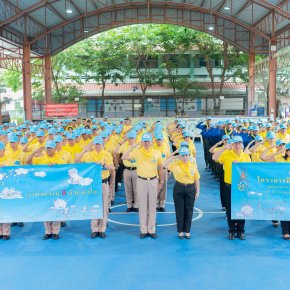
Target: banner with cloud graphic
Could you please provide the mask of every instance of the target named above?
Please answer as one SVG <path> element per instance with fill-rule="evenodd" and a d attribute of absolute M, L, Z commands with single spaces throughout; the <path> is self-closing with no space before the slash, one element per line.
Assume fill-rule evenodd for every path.
<path fill-rule="evenodd" d="M 232 192 L 231 196 L 232 202 L 232 209 L 231 213 L 232 219 L 270 220 L 290 220 L 290 168 L 289 163 L 285 162 L 286 163 L 239 163 L 233 164 L 232 171 Z"/>
<path fill-rule="evenodd" d="M 94 163 L 87 163 L 85 164 L 55 165 L 51 166 L 44 165 L 26 166 L 12 166 L 0 168 L 0 223 L 19 222 L 54 221 L 77 220 L 103 218 L 102 187 L 101 166 Z"/>

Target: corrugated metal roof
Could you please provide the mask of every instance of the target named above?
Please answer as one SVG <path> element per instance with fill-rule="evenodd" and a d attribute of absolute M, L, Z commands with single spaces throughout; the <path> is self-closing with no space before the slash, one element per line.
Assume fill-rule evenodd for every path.
<path fill-rule="evenodd" d="M 250 51 L 250 33 L 256 34 L 254 46 L 257 52 L 269 53 L 269 40 L 272 36 L 271 28 L 274 27 L 276 32 L 281 34 L 281 40 L 277 34 L 278 47 L 284 47 L 290 44 L 290 39 L 285 39 L 284 33 L 290 31 L 290 0 L 212 0 L 208 1 L 200 0 L 194 1 L 190 0 L 148 1 L 137 0 L 133 1 L 123 0 L 57 0 L 42 1 L 32 0 L 0 0 L 0 36 L 21 44 L 27 35 L 31 44 L 32 51 L 41 54 L 49 52 L 55 54 L 78 41 L 82 40 L 99 32 L 120 26 L 137 23 L 165 23 L 182 25 L 205 31 L 245 51 Z M 85 23 L 89 23 L 89 32 L 85 33 L 83 28 Z M 219 24 L 209 32 L 209 26 L 215 25 Z M 64 39 L 58 45 L 56 38 Z M 276 14 L 272 18 L 272 10 Z M 73 36 L 64 38 L 69 34 Z M 72 12 L 67 12 L 69 7 Z M 271 24 L 274 19 L 274 25 Z"/>

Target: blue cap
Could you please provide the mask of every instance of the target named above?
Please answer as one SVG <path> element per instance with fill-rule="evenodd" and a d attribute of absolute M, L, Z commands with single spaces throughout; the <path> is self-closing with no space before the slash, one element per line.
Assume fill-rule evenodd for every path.
<path fill-rule="evenodd" d="M 57 129 L 57 133 L 63 133 L 64 131 L 65 130 L 61 127 L 58 127 Z"/>
<path fill-rule="evenodd" d="M 36 136 L 39 137 L 44 137 L 45 136 L 44 131 L 40 130 L 36 132 Z"/>
<path fill-rule="evenodd" d="M 212 120 L 212 117 L 211 116 L 207 116 L 206 119 L 207 120 Z"/>
<path fill-rule="evenodd" d="M 22 136 L 23 135 L 21 131 L 16 131 L 15 134 L 17 136 Z"/>
<path fill-rule="evenodd" d="M 287 143 L 280 139 L 276 141 L 276 146 L 278 146 L 284 144 L 284 145 Z"/>
<path fill-rule="evenodd" d="M 258 135 L 258 136 L 255 137 L 255 141 L 263 141 L 263 138 L 262 137 Z"/>
<path fill-rule="evenodd" d="M 179 155 L 183 156 L 184 155 L 189 155 L 189 149 L 187 147 L 183 146 L 181 147 L 180 147 L 179 151 Z"/>
<path fill-rule="evenodd" d="M 68 140 L 74 140 L 75 139 L 75 135 L 73 134 L 68 134 L 67 137 Z"/>
<path fill-rule="evenodd" d="M 55 148 L 56 147 L 56 143 L 55 142 L 51 140 L 47 140 L 45 146 L 45 148 Z"/>
<path fill-rule="evenodd" d="M 290 143 L 287 143 L 285 146 L 285 150 L 290 150 Z"/>
<path fill-rule="evenodd" d="M 5 148 L 5 146 L 3 142 L 0 142 L 0 150 L 4 150 Z"/>
<path fill-rule="evenodd" d="M 189 147 L 189 146 L 188 142 L 184 141 L 180 143 L 180 147 L 186 146 L 184 147 Z"/>
<path fill-rule="evenodd" d="M 59 143 L 61 143 L 63 140 L 62 136 L 58 135 L 57 134 L 54 138 L 54 142 Z"/>
<path fill-rule="evenodd" d="M 92 130 L 97 130 L 98 128 L 98 126 L 97 125 L 93 125 L 92 128 Z"/>
<path fill-rule="evenodd" d="M 267 139 L 275 139 L 275 134 L 274 133 L 270 131 L 270 132 L 267 133 L 266 136 Z"/>
<path fill-rule="evenodd" d="M 21 139 L 20 137 L 20 143 L 24 144 L 28 143 L 28 139 L 26 137 L 22 137 Z"/>
<path fill-rule="evenodd" d="M 52 135 L 56 134 L 56 130 L 53 128 L 52 128 L 48 130 L 48 134 L 51 135 Z"/>
<path fill-rule="evenodd" d="M 232 123 L 232 127 L 234 128 L 238 126 L 236 123 Z"/>
<path fill-rule="evenodd" d="M 97 136 L 93 139 L 93 143 L 96 144 L 104 145 L 103 144 L 103 142 L 102 137 L 98 136 Z"/>
<path fill-rule="evenodd" d="M 272 126 L 272 124 L 268 123 L 266 123 L 266 128 L 271 128 Z"/>
<path fill-rule="evenodd" d="M 259 131 L 259 127 L 257 126 L 253 126 L 252 129 L 254 131 Z"/>
<path fill-rule="evenodd" d="M 249 126 L 247 130 L 253 130 L 253 127 L 251 126 Z"/>
<path fill-rule="evenodd" d="M 107 131 L 103 131 L 102 133 L 101 131 L 100 137 L 103 138 L 108 138 L 108 132 Z"/>
<path fill-rule="evenodd" d="M 160 134 L 156 134 L 155 137 L 156 140 L 164 140 L 164 137 L 162 133 Z"/>
<path fill-rule="evenodd" d="M 185 131 L 183 134 L 183 137 L 191 137 L 191 135 L 189 131 Z"/>
<path fill-rule="evenodd" d="M 87 134 L 87 130 L 86 129 L 82 129 L 81 132 L 81 134 Z"/>
<path fill-rule="evenodd" d="M 135 139 L 137 134 L 136 135 L 136 131 L 132 130 L 127 134 L 127 137 L 130 139 Z"/>
<path fill-rule="evenodd" d="M 182 123 L 178 126 L 180 126 L 180 128 L 186 128 L 186 125 Z"/>
<path fill-rule="evenodd" d="M 243 143 L 243 140 L 241 136 L 234 136 L 232 139 L 232 143 L 236 143 L 241 142 Z"/>
<path fill-rule="evenodd" d="M 148 142 L 146 141 L 151 142 L 152 142 L 152 137 L 150 133 L 145 133 L 144 135 L 143 133 L 142 140 L 144 142 Z"/>
<path fill-rule="evenodd" d="M 230 138 L 230 136 L 228 135 L 223 135 L 222 140 L 229 140 Z"/>
<path fill-rule="evenodd" d="M 90 135 L 93 133 L 91 129 L 86 129 L 87 134 Z"/>
<path fill-rule="evenodd" d="M 287 126 L 285 124 L 281 124 L 280 127 L 280 129 L 287 129 Z"/>
<path fill-rule="evenodd" d="M 16 133 L 13 133 L 9 134 L 8 138 L 8 142 L 13 143 L 17 143 L 18 141 L 18 137 L 14 134 Z"/>

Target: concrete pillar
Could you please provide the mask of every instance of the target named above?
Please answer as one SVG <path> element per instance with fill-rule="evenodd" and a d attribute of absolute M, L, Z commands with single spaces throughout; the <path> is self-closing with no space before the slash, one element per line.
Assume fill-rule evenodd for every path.
<path fill-rule="evenodd" d="M 249 55 L 249 63 L 248 68 L 249 78 L 248 97 L 248 111 L 252 109 L 256 103 L 255 96 L 255 51 L 252 49 L 251 48 Z"/>
<path fill-rule="evenodd" d="M 271 118 L 276 118 L 276 82 L 277 64 L 277 60 L 274 54 L 272 55 L 270 55 L 269 62 L 269 86 L 268 105 L 268 113 Z"/>
<path fill-rule="evenodd" d="M 51 61 L 51 57 L 50 55 L 46 55 L 45 58 L 45 68 L 44 72 L 45 86 L 45 103 L 48 104 L 52 103 L 52 72 Z"/>
<path fill-rule="evenodd" d="M 32 119 L 32 99 L 31 78 L 31 73 L 30 52 L 30 44 L 26 41 L 23 46 L 23 60 L 22 64 L 23 72 L 22 74 L 23 78 L 23 93 L 24 103 L 25 119 L 31 121 Z"/>

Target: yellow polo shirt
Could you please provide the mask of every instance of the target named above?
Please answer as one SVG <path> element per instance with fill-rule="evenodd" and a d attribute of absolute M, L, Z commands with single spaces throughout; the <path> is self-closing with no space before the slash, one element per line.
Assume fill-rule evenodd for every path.
<path fill-rule="evenodd" d="M 170 155 L 170 151 L 167 146 L 167 144 L 165 142 L 164 140 L 162 146 L 158 146 L 157 143 L 154 143 L 153 148 L 158 151 L 160 152 L 162 158 L 162 162 Z"/>
<path fill-rule="evenodd" d="M 61 151 L 56 151 L 56 154 L 59 154 L 60 158 L 64 161 L 65 164 L 69 164 L 74 163 L 74 159 L 71 154 L 72 153 L 70 153 L 62 148 Z"/>
<path fill-rule="evenodd" d="M 55 164 L 64 164 L 64 162 L 59 155 L 59 154 L 56 153 L 51 157 L 48 156 L 46 152 L 43 156 L 39 157 L 33 157 L 32 162 L 33 165 L 38 165 Z"/>
<path fill-rule="evenodd" d="M 118 149 L 118 153 L 124 155 L 124 153 L 128 151 L 128 149 L 132 146 L 130 146 L 128 141 L 126 142 L 120 146 L 119 151 Z M 134 161 L 133 163 L 129 160 L 123 160 L 123 162 L 124 166 L 129 167 L 136 167 L 136 163 Z M 135 150 L 137 149 L 133 149 L 132 153 Z"/>
<path fill-rule="evenodd" d="M 276 162 L 290 162 L 290 158 L 288 157 L 286 161 L 283 157 L 284 157 L 284 154 L 280 154 L 274 157 Z"/>
<path fill-rule="evenodd" d="M 250 154 L 252 159 L 252 162 L 265 162 L 260 158 L 262 153 L 263 152 L 267 149 L 266 148 L 263 144 L 260 144 L 256 150 L 256 151 Z"/>
<path fill-rule="evenodd" d="M 200 179 L 200 175 L 197 168 L 196 164 L 189 161 L 185 163 L 181 160 L 177 160 L 169 164 L 168 169 L 172 172 L 175 179 L 177 181 L 184 184 L 191 184 Z"/>
<path fill-rule="evenodd" d="M 9 166 L 14 165 L 11 163 L 14 163 L 10 160 L 9 159 L 6 155 L 2 155 L 4 156 L 0 157 L 0 165 Z"/>
<path fill-rule="evenodd" d="M 148 150 L 146 150 L 142 145 L 142 147 L 135 150 L 130 153 L 129 157 L 131 161 L 135 159 L 137 170 L 137 175 L 144 178 L 152 178 L 158 176 L 158 166 L 162 164 L 162 158 L 160 152 L 152 148 L 152 147 Z"/>
<path fill-rule="evenodd" d="M 86 163 L 90 162 L 94 162 L 102 164 L 104 164 L 107 166 L 112 166 L 113 164 L 113 160 L 112 155 L 108 152 L 104 150 L 99 151 L 101 152 L 96 152 L 94 149 L 93 151 L 85 153 L 82 158 L 81 161 Z M 109 177 L 110 175 L 110 170 L 102 170 L 102 179 L 105 179 Z"/>
<path fill-rule="evenodd" d="M 238 155 L 232 150 L 225 150 L 221 155 L 218 161 L 219 163 L 223 164 L 224 172 L 224 182 L 230 184 L 232 183 L 232 163 L 235 162 L 251 162 L 249 155 L 243 152 L 242 152 Z"/>

